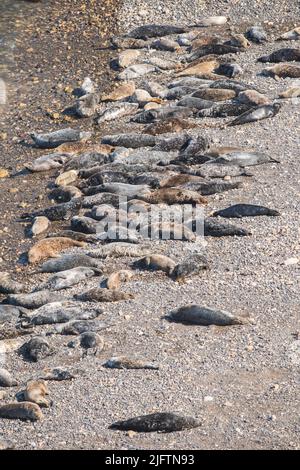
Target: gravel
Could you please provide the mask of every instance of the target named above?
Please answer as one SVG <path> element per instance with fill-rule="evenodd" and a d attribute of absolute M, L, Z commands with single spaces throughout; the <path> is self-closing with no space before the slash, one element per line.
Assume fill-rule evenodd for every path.
<path fill-rule="evenodd" d="M 10 441 L 18 449 L 299 449 L 299 369 L 300 357 L 299 334 L 299 263 L 286 264 L 287 259 L 300 257 L 298 217 L 300 207 L 299 188 L 300 178 L 298 156 L 300 121 L 299 100 L 284 100 L 281 112 L 272 119 L 234 128 L 224 126 L 224 120 L 204 119 L 194 132 L 211 137 L 216 144 L 252 147 L 282 161 L 250 168 L 253 178 L 243 178 L 243 187 L 210 197 L 206 213 L 239 203 L 261 204 L 280 211 L 281 217 L 257 217 L 238 220 L 238 225 L 251 231 L 251 237 L 207 238 L 206 250 L 211 269 L 183 284 L 177 284 L 162 273 L 140 272 L 124 286 L 124 291 L 135 294 L 135 299 L 103 305 L 104 313 L 98 319 L 112 324 L 108 329 L 100 331 L 105 343 L 104 349 L 94 356 L 82 354 L 81 348 L 68 348 L 67 344 L 73 337 L 54 335 L 47 337 L 56 353 L 36 363 L 27 362 L 16 351 L 5 355 L 5 367 L 21 385 L 46 368 L 64 366 L 76 372 L 73 381 L 49 382 L 50 396 L 54 406 L 44 411 L 44 421 L 34 423 L 0 420 L 0 440 Z M 7 137 L 2 144 L 0 166 L 7 168 L 13 176 L 0 182 L 2 213 L 0 230 L 2 267 L 32 287 L 46 280 L 46 274 L 32 275 L 35 269 L 24 265 L 22 254 L 33 242 L 23 236 L 24 227 L 14 220 L 22 211 L 45 206 L 49 204 L 45 187 L 57 177 L 57 172 L 31 176 L 22 171 L 25 162 L 34 160 L 41 152 L 28 146 L 28 132 L 35 130 L 56 130 L 66 125 L 62 118 L 52 122 L 47 111 L 61 111 L 73 101 L 64 88 L 77 86 L 88 74 L 105 91 L 110 89 L 115 75 L 106 65 L 116 53 L 100 50 L 105 41 L 105 32 L 102 40 L 91 14 L 89 20 L 82 7 L 90 2 L 76 1 L 43 2 L 29 6 L 16 39 L 15 62 L 11 80 L 17 85 L 17 93 L 12 94 L 5 116 L 1 116 Z M 125 32 L 137 25 L 156 22 L 159 10 L 160 21 L 189 24 L 206 15 L 229 15 L 234 32 L 245 31 L 249 25 L 263 23 L 271 39 L 292 26 L 300 11 L 296 2 L 164 1 L 124 0 L 119 9 L 107 4 L 115 34 Z M 171 434 L 134 434 L 108 430 L 109 424 L 139 415 L 164 411 L 173 411 L 200 419 L 202 427 Z M 169 322 L 163 317 L 173 309 L 189 303 L 196 303 L 254 317 L 255 324 L 220 328 L 183 325 Z M 271 42 L 264 45 L 253 45 L 244 53 L 238 53 L 235 58 L 244 71 L 240 80 L 255 84 L 272 100 L 295 80 L 277 80 L 259 75 L 264 66 L 255 59 L 282 47 L 290 47 L 290 42 Z M 128 370 L 106 369 L 103 365 L 109 357 L 133 354 L 159 364 L 159 370 Z M 181 261 L 196 246 L 190 243 L 157 241 L 152 248 Z M 96 130 L 95 143 L 104 135 L 129 129 L 126 117 L 114 126 L 108 124 Z M 99 285 L 99 277 L 67 290 L 69 296 Z M 105 261 L 108 268 L 130 266 L 131 259 Z M 8 395 L 2 403 L 12 401 L 21 387 L 6 389 Z M 55 74 L 49 59 L 49 51 L 59 60 Z M 75 122 L 83 130 L 90 130 L 90 119 Z M 53 328 L 37 327 L 34 334 L 50 332 Z M 172 57 L 171 53 L 155 52 L 156 57 Z M 96 2 L 93 13 L 99 14 L 102 2 Z M 74 21 L 65 22 L 72 10 Z M 132 133 L 141 128 L 132 123 Z M 14 187 L 19 190 L 15 193 L 9 191 Z"/>

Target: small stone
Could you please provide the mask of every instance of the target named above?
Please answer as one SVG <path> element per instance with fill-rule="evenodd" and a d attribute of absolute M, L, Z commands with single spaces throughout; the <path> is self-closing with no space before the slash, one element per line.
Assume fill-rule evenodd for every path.
<path fill-rule="evenodd" d="M 5 169 L 4 168 L 0 168 L 0 178 L 7 178 L 9 176 L 9 172 Z"/>
<path fill-rule="evenodd" d="M 299 258 L 293 257 L 291 258 L 290 258 L 286 260 L 285 260 L 283 264 L 286 266 L 294 265 L 295 264 L 299 263 Z"/>

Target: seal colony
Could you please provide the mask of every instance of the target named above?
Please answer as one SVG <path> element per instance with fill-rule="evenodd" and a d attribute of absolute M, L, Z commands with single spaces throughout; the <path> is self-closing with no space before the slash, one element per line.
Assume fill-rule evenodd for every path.
<path fill-rule="evenodd" d="M 150 270 L 165 273 L 175 283 L 213 269 L 213 262 L 205 258 L 202 237 L 251 236 L 250 231 L 228 223 L 223 219 L 260 216 L 277 217 L 280 213 L 272 208 L 250 204 L 236 204 L 205 216 L 200 235 L 194 228 L 199 218 L 192 213 L 186 231 L 173 220 L 163 224 L 156 221 L 164 214 L 181 215 L 181 205 L 209 207 L 212 195 L 241 188 L 247 175 L 247 167 L 275 163 L 274 158 L 254 148 L 214 147 L 213 140 L 202 135 L 203 121 L 208 117 L 214 120 L 217 126 L 251 126 L 253 122 L 275 118 L 283 106 L 238 78 L 243 72 L 237 61 L 239 56 L 254 43 L 264 43 L 268 40 L 264 30 L 256 25 L 240 36 L 229 35 L 225 28 L 227 17 L 202 18 L 193 26 L 161 25 L 143 25 L 123 36 L 111 38 L 111 47 L 116 53 L 116 86 L 102 97 L 90 77 L 85 78 L 80 89 L 79 99 L 74 103 L 74 111 L 80 119 L 90 119 L 98 129 L 105 122 L 111 123 L 109 135 L 103 135 L 101 142 L 90 144 L 94 133 L 68 128 L 46 133 L 32 132 L 31 137 L 35 147 L 50 151 L 25 166 L 31 172 L 57 171 L 53 196 L 59 202 L 42 210 L 24 214 L 22 220 L 27 220 L 33 237 L 40 237 L 28 251 L 28 262 L 47 278 L 35 290 L 14 281 L 7 272 L 0 273 L 0 293 L 6 295 L 0 309 L 0 338 L 30 335 L 23 340 L 20 349 L 20 359 L 38 363 L 56 352 L 51 337 L 57 334 L 79 336 L 69 347 L 82 347 L 82 355 L 99 344 L 105 349 L 105 341 L 96 332 L 107 329 L 105 304 L 111 302 L 131 302 L 138 294 L 124 291 L 138 276 L 145 283 Z M 38 420 L 44 418 L 40 407 L 51 407 L 51 401 L 45 397 L 50 393 L 44 380 L 72 380 L 77 378 L 69 372 L 56 369 L 41 379 L 28 381 L 24 386 L 22 401 L 0 405 L 0 418 Z M 213 325 L 231 328 L 247 328 L 254 319 L 212 306 L 191 304 L 182 306 L 166 314 L 165 321 L 187 324 L 191 328 Z M 160 412 L 111 423 L 111 429 L 145 432 L 169 432 L 198 427 L 201 423 L 195 418 L 182 416 L 164 410 Z M 194 253 L 187 258 L 173 259 L 164 255 L 148 236 L 152 228 L 156 238 L 170 245 L 174 239 L 196 246 Z M 113 357 L 108 356 L 105 367 L 127 370 L 142 369 L 156 370 L 160 367 L 149 359 L 129 358 L 121 354 Z M 262 63 L 300 61 L 299 49 L 290 47 L 256 59 Z M 296 65 L 282 64 L 266 70 L 274 77 L 300 76 Z M 1 369 L 0 386 L 13 387 L 20 385 L 9 371 Z M 282 32 L 280 39 L 298 40 L 299 27 L 292 31 Z M 64 221 L 64 231 L 52 233 L 52 222 Z M 217 38 L 211 36 L 215 25 L 224 26 L 224 34 Z M 71 296 L 68 289 L 82 282 L 86 285 Z M 119 196 L 127 197 L 127 206 L 119 207 Z M 97 287 L 91 287 L 89 280 L 99 277 Z M 159 51 L 170 54 L 168 60 L 159 58 Z M 295 96 L 294 92 L 283 94 L 278 98 Z M 125 124 L 125 131 L 119 132 L 120 123 Z M 124 217 L 126 226 L 117 226 Z M 238 181 L 227 181 L 237 177 Z M 131 228 L 134 221 L 136 231 Z"/>

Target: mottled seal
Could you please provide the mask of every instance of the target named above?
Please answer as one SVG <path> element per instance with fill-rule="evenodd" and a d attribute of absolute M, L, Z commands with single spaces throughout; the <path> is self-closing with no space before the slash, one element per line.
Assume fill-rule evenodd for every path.
<path fill-rule="evenodd" d="M 272 62 L 277 63 L 281 62 L 298 61 L 300 60 L 300 49 L 288 48 L 282 48 L 266 56 L 263 56 L 257 59 L 260 62 Z"/>
<path fill-rule="evenodd" d="M 113 302 L 125 300 L 129 300 L 134 298 L 134 295 L 129 293 L 125 293 L 118 290 L 111 290 L 103 288 L 94 288 L 82 294 L 75 295 L 75 298 L 79 300 L 93 302 Z"/>
<path fill-rule="evenodd" d="M 37 146 L 41 148 L 55 148 L 62 144 L 66 142 L 82 141 L 86 141 L 91 137 L 92 133 L 90 132 L 86 132 L 75 129 L 68 128 L 63 129 L 46 134 L 42 134 L 32 133 L 31 136 Z"/>
<path fill-rule="evenodd" d="M 73 247 L 82 247 L 86 246 L 86 242 L 80 242 L 72 239 L 61 237 L 57 237 L 53 238 L 47 238 L 39 241 L 32 247 L 30 249 L 28 253 L 28 260 L 30 264 L 35 263 L 48 258 L 55 257 L 62 251 L 68 248 Z"/>
<path fill-rule="evenodd" d="M 149 362 L 145 359 L 138 358 L 134 357 L 124 356 L 115 356 L 117 357 L 112 357 L 106 361 L 103 365 L 107 368 L 116 369 L 143 369 L 158 370 L 159 366 L 158 365 L 151 362 Z"/>
<path fill-rule="evenodd" d="M 277 115 L 281 108 L 281 103 L 275 103 L 270 105 L 263 105 L 259 106 L 255 109 L 250 109 L 244 113 L 239 116 L 228 124 L 229 126 L 240 125 L 265 119 L 273 117 Z"/>
<path fill-rule="evenodd" d="M 286 64 L 278 64 L 274 66 L 263 70 L 263 73 L 267 75 L 273 76 L 274 78 L 278 77 L 281 78 L 299 78 L 300 76 L 300 66 L 296 65 Z"/>
<path fill-rule="evenodd" d="M 241 325 L 249 322 L 248 317 L 244 317 L 236 316 L 229 312 L 201 306 L 197 305 L 190 305 L 186 306 L 180 307 L 170 313 L 168 318 L 172 321 L 184 323 L 189 324 L 201 325 L 205 326 L 214 324 L 220 326 L 237 325 Z"/>
<path fill-rule="evenodd" d="M 138 432 L 169 432 L 180 431 L 184 429 L 189 429 L 201 426 L 201 422 L 191 417 L 187 417 L 179 415 L 172 413 L 154 413 L 148 415 L 140 416 L 123 421 L 119 421 L 112 424 L 109 428 L 119 430 L 126 431 L 130 430 Z"/>

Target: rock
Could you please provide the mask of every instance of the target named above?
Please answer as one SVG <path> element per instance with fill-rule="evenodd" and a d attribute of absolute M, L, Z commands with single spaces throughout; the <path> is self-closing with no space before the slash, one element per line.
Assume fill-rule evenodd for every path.
<path fill-rule="evenodd" d="M 17 383 L 17 382 L 6 369 L 0 368 L 0 387 L 12 387 L 18 384 Z"/>
<path fill-rule="evenodd" d="M 48 218 L 44 216 L 39 216 L 34 218 L 32 226 L 30 230 L 32 235 L 35 236 L 39 235 L 47 231 L 51 224 Z"/>

